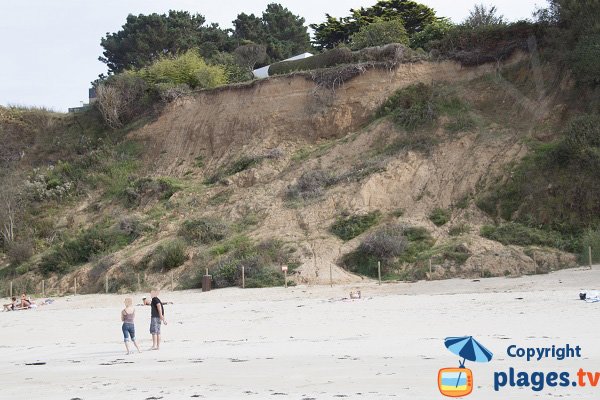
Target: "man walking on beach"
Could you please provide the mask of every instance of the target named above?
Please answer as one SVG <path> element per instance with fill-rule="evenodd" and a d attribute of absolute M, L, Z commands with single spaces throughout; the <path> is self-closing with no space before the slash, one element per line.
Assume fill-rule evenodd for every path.
<path fill-rule="evenodd" d="M 164 309 L 162 303 L 158 297 L 159 291 L 155 289 L 151 291 L 151 315 L 150 332 L 152 336 L 153 344 L 151 350 L 159 350 L 160 344 L 161 324 L 163 323 L 167 326 L 167 322 L 164 316 Z"/>

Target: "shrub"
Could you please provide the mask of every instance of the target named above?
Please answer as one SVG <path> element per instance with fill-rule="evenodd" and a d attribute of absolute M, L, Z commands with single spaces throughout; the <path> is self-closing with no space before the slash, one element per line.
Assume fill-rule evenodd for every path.
<path fill-rule="evenodd" d="M 426 124 L 432 123 L 438 116 L 438 111 L 433 98 L 434 95 L 432 87 L 422 83 L 418 83 L 399 90 L 387 100 L 381 107 L 378 112 L 378 116 L 382 117 L 386 115 L 391 115 L 394 122 L 400 126 L 410 131 L 414 131 L 417 128 Z"/>
<path fill-rule="evenodd" d="M 600 33 L 586 35 L 579 39 L 579 40 L 571 55 L 571 65 L 575 76 L 580 83 L 587 84 L 600 84 Z"/>
<path fill-rule="evenodd" d="M 378 20 L 363 27 L 351 37 L 351 46 L 354 51 L 368 47 L 380 46 L 391 43 L 399 43 L 408 45 L 409 37 L 400 19 L 393 19 L 388 21 Z"/>
<path fill-rule="evenodd" d="M 451 214 L 449 210 L 438 208 L 436 208 L 430 213 L 429 218 L 436 226 L 442 226 L 446 224 L 450 219 L 451 218 Z"/>
<path fill-rule="evenodd" d="M 427 51 L 431 50 L 431 43 L 443 39 L 454 26 L 450 20 L 444 18 L 427 25 L 424 29 L 411 36 L 410 41 L 410 47 L 414 49 L 420 48 Z"/>
<path fill-rule="evenodd" d="M 581 264 L 589 264 L 589 246 L 592 250 L 592 263 L 600 263 L 600 230 L 588 229 L 583 235 L 581 241 L 581 249 L 580 253 L 579 260 Z"/>
<path fill-rule="evenodd" d="M 358 236 L 379 222 L 381 218 L 381 213 L 378 211 L 374 211 L 364 215 L 358 215 L 342 216 L 337 219 L 331 227 L 330 231 L 344 241 L 350 240 Z"/>
<path fill-rule="evenodd" d="M 186 246 L 184 242 L 180 240 L 171 240 L 156 247 L 151 254 L 149 259 L 145 260 L 148 266 L 152 269 L 158 271 L 167 271 L 181 266 L 188 258 L 186 251 Z"/>
<path fill-rule="evenodd" d="M 222 240 L 228 235 L 228 228 L 226 224 L 219 220 L 211 218 L 200 218 L 202 219 L 190 220 L 185 220 L 180 229 L 178 234 L 185 239 L 188 243 L 199 244 L 208 244 Z"/>
<path fill-rule="evenodd" d="M 186 85 L 193 89 L 202 89 L 213 88 L 227 83 L 225 69 L 215 65 L 208 65 L 196 50 L 190 50 L 185 53 L 174 57 L 164 57 L 156 61 L 149 66 L 142 69 L 135 74 L 143 79 L 147 82 L 154 85 L 162 84 L 179 85 Z"/>
<path fill-rule="evenodd" d="M 384 277 L 408 279 L 409 274 L 412 280 L 418 268 L 413 268 L 410 273 L 405 272 L 398 272 L 406 263 L 416 263 L 423 253 L 427 252 L 433 245 L 434 241 L 426 229 L 419 227 L 408 227 L 397 224 L 393 224 L 382 227 L 366 237 L 356 250 L 343 256 L 341 262 L 344 267 L 353 272 L 377 278 L 378 268 L 378 262 L 382 262 L 382 273 Z"/>
<path fill-rule="evenodd" d="M 97 225 L 89 229 L 81 232 L 74 237 L 65 241 L 61 244 L 54 247 L 49 253 L 42 257 L 40 264 L 40 269 L 43 274 L 48 275 L 52 273 L 66 273 L 74 266 L 91 261 L 95 256 L 115 251 L 131 243 L 136 238 L 117 228 L 106 228 Z"/>
<path fill-rule="evenodd" d="M 446 130 L 453 133 L 462 132 L 466 132 L 471 130 L 476 127 L 476 123 L 473 117 L 468 113 L 461 113 L 450 120 L 445 126 Z"/>
<path fill-rule="evenodd" d="M 568 249 L 572 247 L 572 243 L 566 240 L 558 232 L 547 231 L 528 227 L 518 223 L 506 223 L 496 226 L 486 225 L 481 228 L 480 234 L 484 237 L 501 243 L 507 245 L 512 244 L 522 246 L 531 246 L 535 245 L 551 247 L 561 249 Z"/>
<path fill-rule="evenodd" d="M 97 99 L 96 104 L 106 123 L 110 128 L 115 129 L 121 128 L 126 124 L 132 121 L 134 118 L 143 114 L 148 106 L 153 100 L 148 94 L 148 85 L 143 79 L 130 72 L 126 72 L 111 77 L 96 87 Z"/>
<path fill-rule="evenodd" d="M 456 225 L 452 226 L 449 230 L 449 235 L 452 236 L 459 236 L 461 235 L 470 233 L 471 229 L 469 225 L 463 223 Z"/>
<path fill-rule="evenodd" d="M 157 178 L 145 177 L 133 180 L 129 184 L 119 195 L 124 199 L 126 206 L 131 207 L 138 207 L 146 204 L 153 200 L 167 200 L 181 188 L 169 179 L 163 178 Z"/>
<path fill-rule="evenodd" d="M 300 176 L 295 184 L 288 187 L 286 194 L 287 198 L 291 200 L 296 199 L 301 199 L 306 200 L 315 198 L 321 196 L 327 187 L 333 184 L 335 178 L 331 173 L 320 170 L 311 170 L 304 173 Z"/>
<path fill-rule="evenodd" d="M 227 255 L 216 264 L 213 269 L 213 277 L 216 287 L 241 286 L 242 267 L 244 267 L 246 279 L 246 287 L 257 287 L 280 286 L 284 284 L 283 274 L 280 269 L 280 265 L 296 265 L 295 261 L 280 241 L 276 240 L 268 240 L 255 245 L 246 237 L 239 237 L 220 247 L 219 251 Z"/>
<path fill-rule="evenodd" d="M 12 242 L 7 245 L 7 249 L 6 253 L 9 261 L 11 265 L 17 266 L 29 260 L 33 255 L 34 251 L 33 244 L 28 241 L 19 241 L 17 242 Z"/>

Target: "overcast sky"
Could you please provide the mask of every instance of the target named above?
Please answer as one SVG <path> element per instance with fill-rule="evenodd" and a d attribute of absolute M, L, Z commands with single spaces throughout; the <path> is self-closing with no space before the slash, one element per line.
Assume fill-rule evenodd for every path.
<path fill-rule="evenodd" d="M 101 0 L 0 0 L 0 105 L 13 105 L 45 106 L 62 112 L 71 106 L 78 106 L 80 101 L 87 100 L 87 90 L 90 82 L 106 71 L 106 66 L 97 60 L 102 53 L 99 40 L 108 32 L 118 31 L 129 14 L 165 13 L 170 9 L 184 10 L 205 15 L 208 22 L 217 22 L 224 27 L 232 27 L 232 22 L 240 12 L 260 14 L 267 4 L 278 0 Z M 325 12 L 337 17 L 348 15 L 348 9 L 373 5 L 377 0 L 280 0 L 279 2 L 296 14 L 303 16 L 309 24 L 323 21 Z M 462 21 L 474 4 L 482 2 L 474 0 L 421 0 L 420 2 L 433 7 L 439 16 L 449 17 L 455 22 Z M 545 0 L 492 0 L 500 12 L 511 21 L 529 18 L 536 7 L 545 5 Z M 483 0 L 484 5 L 492 2 Z"/>

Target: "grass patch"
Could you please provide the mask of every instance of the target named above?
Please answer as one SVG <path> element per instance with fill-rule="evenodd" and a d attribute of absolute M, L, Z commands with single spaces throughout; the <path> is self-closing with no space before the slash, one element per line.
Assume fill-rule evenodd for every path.
<path fill-rule="evenodd" d="M 555 248 L 570 251 L 572 251 L 578 248 L 576 241 L 565 239 L 560 233 L 528 227 L 518 223 L 507 223 L 495 226 L 487 225 L 482 227 L 480 233 L 482 237 L 499 242 L 505 245 L 534 246 L 542 246 Z"/>
<path fill-rule="evenodd" d="M 39 267 L 41 272 L 46 276 L 55 273 L 63 274 L 69 272 L 73 267 L 90 261 L 96 256 L 113 252 L 126 246 L 136 239 L 138 234 L 137 231 L 130 231 L 117 227 L 106 227 L 99 225 L 95 226 L 82 232 L 54 247 L 49 253 L 42 257 Z"/>
<path fill-rule="evenodd" d="M 471 228 L 468 224 L 462 223 L 461 224 L 453 225 L 449 230 L 449 235 L 452 236 L 459 236 L 463 235 L 468 234 L 471 232 Z"/>
<path fill-rule="evenodd" d="M 208 199 L 208 204 L 212 206 L 217 206 L 228 203 L 230 198 L 231 197 L 233 193 L 233 189 L 226 189 L 220 191 Z"/>
<path fill-rule="evenodd" d="M 186 251 L 187 247 L 184 241 L 176 239 L 165 242 L 159 245 L 149 254 L 145 256 L 137 268 L 144 269 L 148 268 L 152 270 L 164 272 L 179 267 L 188 260 L 187 252 Z"/>
<path fill-rule="evenodd" d="M 330 228 L 330 232 L 345 241 L 353 239 L 366 231 L 381 221 L 381 213 L 378 211 L 374 211 L 364 215 L 343 215 L 338 218 Z"/>
<path fill-rule="evenodd" d="M 429 218 L 437 227 L 442 226 L 449 222 L 449 221 L 451 217 L 451 212 L 448 210 L 440 208 L 436 208 L 430 213 Z"/>
<path fill-rule="evenodd" d="M 226 238 L 228 234 L 228 226 L 220 220 L 212 218 L 199 218 L 201 219 L 189 220 L 184 221 L 179 230 L 178 235 L 191 244 L 208 244 L 220 241 Z"/>

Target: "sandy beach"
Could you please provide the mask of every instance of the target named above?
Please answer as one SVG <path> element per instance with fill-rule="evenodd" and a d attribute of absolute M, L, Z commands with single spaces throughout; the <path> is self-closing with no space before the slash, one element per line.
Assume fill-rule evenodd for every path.
<path fill-rule="evenodd" d="M 166 306 L 167 326 L 163 326 L 163 345 L 160 351 L 150 351 L 149 307 L 137 306 L 136 332 L 144 353 L 126 356 L 121 333 L 119 315 L 125 295 L 87 295 L 58 298 L 54 304 L 29 311 L 0 313 L 1 342 L 0 386 L 2 399 L 266 399 L 274 398 L 289 399 L 443 399 L 437 388 L 437 373 L 440 368 L 458 367 L 459 359 L 444 347 L 444 337 L 473 335 L 495 354 L 489 364 L 466 363 L 473 370 L 475 390 L 470 398 L 501 399 L 559 398 L 597 399 L 600 387 L 547 387 L 538 393 L 528 388 L 506 387 L 496 393 L 493 389 L 494 371 L 505 371 L 512 367 L 521 371 L 568 371 L 575 374 L 579 368 L 600 372 L 600 347 L 597 342 L 600 323 L 600 303 L 586 303 L 577 299 L 580 289 L 600 289 L 600 266 L 526 277 L 383 284 L 369 282 L 356 286 L 320 286 L 264 289 L 162 292 L 161 300 L 175 302 Z M 522 347 L 561 346 L 567 343 L 581 346 L 582 358 L 533 361 L 509 357 L 505 349 L 512 344 Z M 364 297 L 359 300 L 342 300 L 358 287 Z M 134 294 L 134 302 L 140 304 L 142 294 Z"/>

